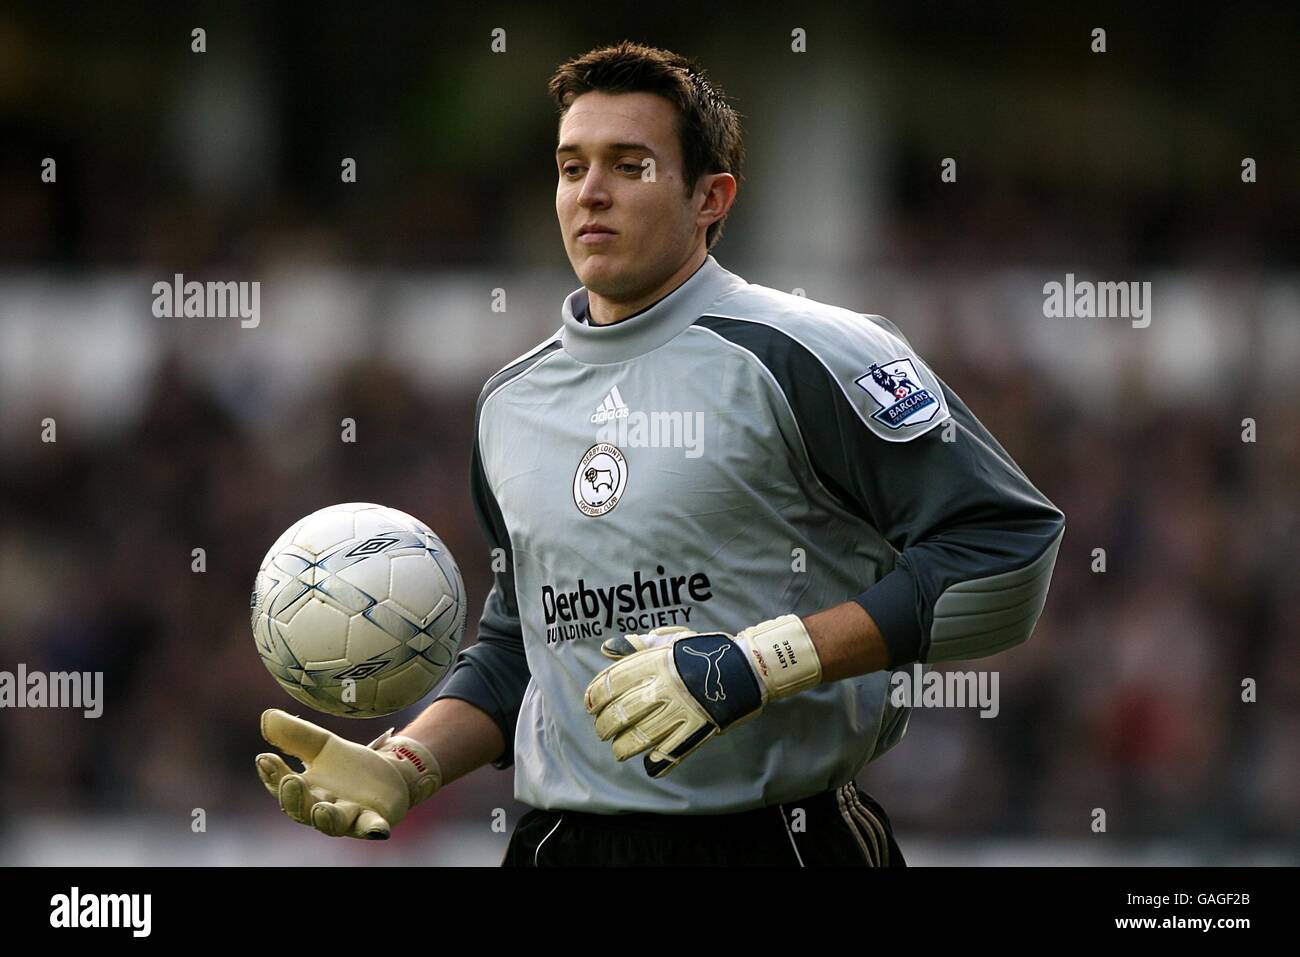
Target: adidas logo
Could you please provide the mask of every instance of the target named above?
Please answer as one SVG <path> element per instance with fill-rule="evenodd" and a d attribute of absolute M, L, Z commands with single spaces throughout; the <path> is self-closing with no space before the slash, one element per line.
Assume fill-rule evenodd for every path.
<path fill-rule="evenodd" d="M 609 392 L 589 420 L 593 425 L 616 419 L 625 418 L 629 415 L 630 409 L 623 400 L 616 385 Z"/>
<path fill-rule="evenodd" d="M 615 385 L 609 392 L 588 421 L 598 426 L 595 432 L 597 441 L 607 443 L 621 449 L 648 447 L 653 448 L 684 448 L 687 459 L 701 456 L 705 426 L 705 414 L 702 410 L 686 411 L 631 411 Z"/>

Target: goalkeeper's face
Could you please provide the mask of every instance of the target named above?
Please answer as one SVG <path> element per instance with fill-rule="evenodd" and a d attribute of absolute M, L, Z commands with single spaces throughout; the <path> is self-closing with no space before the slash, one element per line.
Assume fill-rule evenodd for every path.
<path fill-rule="evenodd" d="M 700 213 L 707 194 L 698 187 L 692 195 L 686 191 L 675 107 L 666 99 L 650 93 L 610 94 L 590 91 L 575 98 L 561 123 L 556 158 L 558 173 L 556 208 L 567 253 L 578 278 L 588 290 L 611 301 L 634 301 L 659 287 L 682 266 L 702 242 L 708 223 L 718 217 Z M 709 177 L 701 177 L 700 188 Z"/>

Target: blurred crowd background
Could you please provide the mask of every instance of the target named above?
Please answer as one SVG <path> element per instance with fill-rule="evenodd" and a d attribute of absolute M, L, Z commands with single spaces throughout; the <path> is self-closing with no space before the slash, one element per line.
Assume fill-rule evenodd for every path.
<path fill-rule="evenodd" d="M 105 672 L 104 716 L 54 710 L 0 710 L 0 863 L 276 862 L 497 863 L 508 835 L 491 829 L 495 807 L 518 820 L 509 773 L 484 768 L 422 805 L 387 846 L 328 841 L 284 819 L 253 773 L 261 710 L 292 705 L 261 666 L 248 629 L 248 593 L 265 548 L 297 517 L 336 501 L 374 501 L 409 511 L 435 527 L 459 561 L 471 598 L 469 642 L 490 581 L 487 551 L 467 497 L 473 404 L 484 379 L 558 327 L 560 299 L 575 287 L 553 216 L 555 116 L 544 82 L 562 59 L 628 37 L 697 55 L 743 113 L 750 166 L 716 258 L 746 279 L 892 319 L 1067 516 L 1068 526 L 1045 614 L 1028 644 L 974 666 L 1000 671 L 1001 712 L 916 710 L 904 742 L 858 777 L 887 809 L 913 863 L 1300 862 L 1300 205 L 1296 10 L 1102 9 L 1078 16 L 999 8 L 846 11 L 803 5 L 605 6 L 573 18 L 528 5 L 449 10 L 384 5 L 36 6 L 0 11 L 0 667 Z M 1044 317 L 1042 285 L 1065 277 L 1153 283 L 1152 323 Z M 151 286 L 183 277 L 262 282 L 261 320 L 155 318 Z M 334 730 L 366 741 L 395 722 L 321 719 Z M 957 159 L 957 183 L 939 181 L 944 157 Z M 357 160 L 357 183 L 339 181 L 344 157 Z M 1106 28 L 1107 53 L 1091 52 L 1093 27 Z M 807 53 L 791 52 L 792 29 L 807 30 Z M 357 442 L 340 442 L 342 418 L 356 420 Z M 205 28 L 207 53 L 191 52 L 192 28 Z M 57 160 L 57 182 L 40 181 L 43 158 Z M 1258 182 L 1242 183 L 1243 158 L 1257 161 Z M 206 572 L 191 572 L 192 549 L 206 550 Z M 57 442 L 40 441 L 45 418 L 56 420 Z M 1257 681 L 1258 701 L 1241 701 L 1245 678 Z M 506 52 L 491 52 L 493 29 L 504 29 Z"/>

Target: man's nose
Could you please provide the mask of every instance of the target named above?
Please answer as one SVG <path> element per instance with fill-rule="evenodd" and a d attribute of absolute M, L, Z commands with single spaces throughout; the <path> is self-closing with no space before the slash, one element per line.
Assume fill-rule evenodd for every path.
<path fill-rule="evenodd" d="M 610 200 L 609 194 L 604 185 L 601 174 L 590 168 L 584 178 L 578 197 L 578 204 L 583 207 L 603 207 L 608 205 Z"/>

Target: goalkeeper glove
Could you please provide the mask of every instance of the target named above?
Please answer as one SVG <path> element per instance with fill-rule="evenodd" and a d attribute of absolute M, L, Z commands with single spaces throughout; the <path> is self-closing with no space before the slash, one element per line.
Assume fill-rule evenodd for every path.
<path fill-rule="evenodd" d="M 391 831 L 415 804 L 431 796 L 442 784 L 442 773 L 434 756 L 419 742 L 387 731 L 368 746 L 350 742 L 310 722 L 274 708 L 262 713 L 261 734 L 271 744 L 304 762 L 304 772 L 293 772 L 277 753 L 259 753 L 255 762 L 260 778 L 288 816 L 328 835 L 381 840 L 389 838 Z"/>
<path fill-rule="evenodd" d="M 607 639 L 601 652 L 617 662 L 597 674 L 586 690 L 585 703 L 602 741 L 613 738 L 612 747 L 619 762 L 651 748 L 643 762 L 650 777 L 662 777 L 709 739 L 757 716 L 770 700 L 783 698 L 815 686 L 821 682 L 821 664 L 811 639 L 798 615 L 786 615 L 748 628 L 733 636 L 722 632 L 698 633 L 679 626 L 655 629 L 648 634 Z"/>

